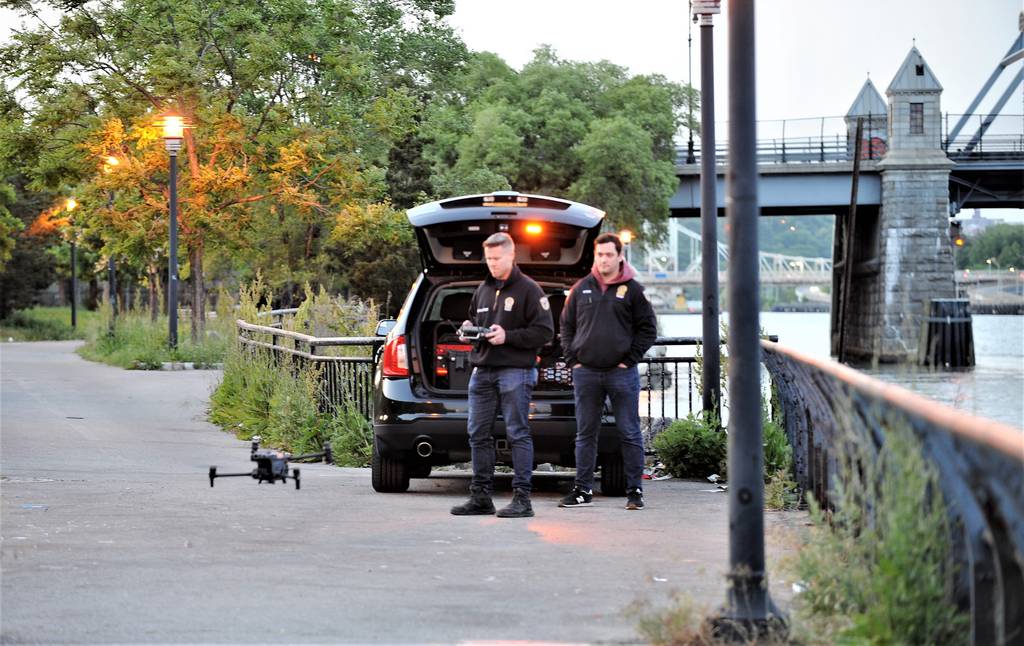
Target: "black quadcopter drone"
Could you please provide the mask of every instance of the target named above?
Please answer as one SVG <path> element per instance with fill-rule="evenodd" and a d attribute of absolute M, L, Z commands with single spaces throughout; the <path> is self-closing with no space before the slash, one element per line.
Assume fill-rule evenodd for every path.
<path fill-rule="evenodd" d="M 292 455 L 283 451 L 271 449 L 260 449 L 259 444 L 261 440 L 261 436 L 253 436 L 251 447 L 251 460 L 258 464 L 251 472 L 218 474 L 216 466 L 210 466 L 209 471 L 210 486 L 213 487 L 215 478 L 249 476 L 261 483 L 265 481 L 273 484 L 279 480 L 286 483 L 288 477 L 288 462 L 317 458 L 323 458 L 324 463 L 333 464 L 333 455 L 330 443 L 324 443 L 322 452 L 297 455 Z M 295 488 L 300 490 L 300 470 L 293 467 L 291 476 L 295 483 Z"/>

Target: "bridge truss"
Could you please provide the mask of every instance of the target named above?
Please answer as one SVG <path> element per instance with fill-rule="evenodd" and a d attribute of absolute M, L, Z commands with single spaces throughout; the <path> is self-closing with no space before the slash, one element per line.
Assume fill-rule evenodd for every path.
<path fill-rule="evenodd" d="M 686 227 L 677 218 L 669 221 L 669 235 L 661 246 L 645 250 L 631 256 L 630 260 L 640 275 L 641 282 L 648 284 L 701 285 L 702 251 L 700 234 Z M 759 252 L 760 282 L 766 285 L 829 285 L 832 279 L 832 259 L 788 255 L 779 253 Z M 718 264 L 723 277 L 727 275 L 729 263 L 729 249 L 723 242 L 717 242 Z M 685 257 L 690 260 L 683 265 L 680 261 L 684 250 L 683 245 L 689 245 Z"/>

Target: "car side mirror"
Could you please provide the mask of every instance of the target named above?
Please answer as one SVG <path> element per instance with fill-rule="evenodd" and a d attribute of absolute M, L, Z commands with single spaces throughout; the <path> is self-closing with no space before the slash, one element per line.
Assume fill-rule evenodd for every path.
<path fill-rule="evenodd" d="M 385 319 L 378 322 L 375 334 L 382 337 L 387 336 L 395 326 L 397 322 L 395 319 Z"/>

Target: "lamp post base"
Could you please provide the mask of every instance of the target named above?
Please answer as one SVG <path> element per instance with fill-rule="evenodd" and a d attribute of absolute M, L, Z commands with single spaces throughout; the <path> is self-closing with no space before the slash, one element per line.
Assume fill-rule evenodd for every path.
<path fill-rule="evenodd" d="M 719 609 L 718 613 L 706 620 L 712 634 L 715 638 L 728 642 L 749 643 L 767 640 L 771 643 L 786 643 L 789 633 L 788 618 L 775 605 L 768 592 L 766 581 L 763 574 L 728 574 L 730 585 L 725 606 Z"/>

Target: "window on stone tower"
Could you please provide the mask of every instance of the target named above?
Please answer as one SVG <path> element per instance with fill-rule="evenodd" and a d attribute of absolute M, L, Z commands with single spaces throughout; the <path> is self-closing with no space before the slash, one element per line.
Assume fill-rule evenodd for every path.
<path fill-rule="evenodd" d="M 923 134 L 924 132 L 923 121 L 924 123 L 923 114 L 923 103 L 910 103 L 910 134 Z"/>

